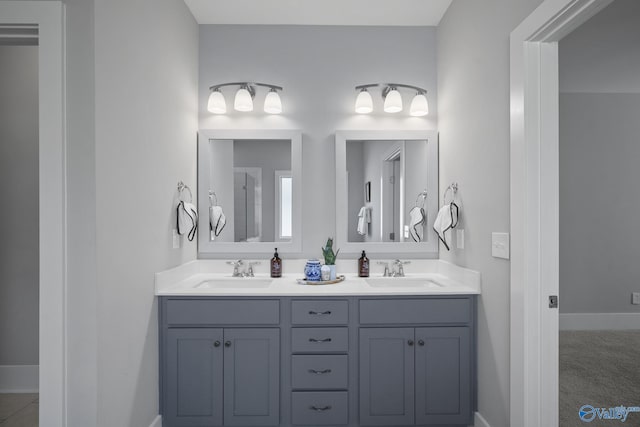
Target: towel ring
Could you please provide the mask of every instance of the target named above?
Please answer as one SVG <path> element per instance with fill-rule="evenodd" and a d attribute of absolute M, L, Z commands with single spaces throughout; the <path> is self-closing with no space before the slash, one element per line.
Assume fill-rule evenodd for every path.
<path fill-rule="evenodd" d="M 420 206 L 422 208 L 423 208 L 427 198 L 427 191 L 425 188 L 425 190 L 418 194 L 418 195 L 415 202 L 415 206 L 418 207 L 418 203 L 420 199 L 421 198 L 422 198 L 422 202 Z"/>
<path fill-rule="evenodd" d="M 443 203 L 447 205 L 447 196 L 448 192 L 451 192 L 451 202 L 453 203 L 455 199 L 455 195 L 457 194 L 458 188 L 458 184 L 454 182 L 450 185 L 449 185 L 445 191 L 443 198 Z"/>
<path fill-rule="evenodd" d="M 211 190 L 209 190 L 209 196 L 210 206 L 214 206 L 217 205 L 217 196 L 215 192 Z"/>
<path fill-rule="evenodd" d="M 181 181 L 179 181 L 177 185 L 177 187 L 179 195 L 179 200 L 184 201 L 182 197 L 185 190 L 188 191 L 189 195 L 189 203 L 192 203 L 193 199 L 192 193 L 190 188 L 185 184 Z"/>

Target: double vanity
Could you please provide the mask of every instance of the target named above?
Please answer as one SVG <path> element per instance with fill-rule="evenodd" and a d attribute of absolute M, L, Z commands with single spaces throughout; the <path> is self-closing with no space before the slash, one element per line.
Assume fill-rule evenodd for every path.
<path fill-rule="evenodd" d="M 345 260 L 337 267 L 346 277 L 342 283 L 320 286 L 298 284 L 302 274 L 289 273 L 278 279 L 272 279 L 257 267 L 255 277 L 233 277 L 226 262 L 219 260 L 197 260 L 156 275 L 156 294 L 159 298 L 161 405 L 164 426 L 396 426 L 471 425 L 476 403 L 476 299 L 481 290 L 479 274 L 439 260 L 413 260 L 405 277 L 382 277 L 382 271 L 372 271 L 371 278 L 360 278 L 348 269 L 354 260 Z M 285 260 L 286 271 L 303 271 L 304 260 Z"/>

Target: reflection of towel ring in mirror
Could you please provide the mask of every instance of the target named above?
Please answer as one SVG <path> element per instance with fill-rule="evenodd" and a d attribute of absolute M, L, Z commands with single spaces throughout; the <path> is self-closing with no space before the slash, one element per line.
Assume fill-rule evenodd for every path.
<path fill-rule="evenodd" d="M 455 196 L 458 190 L 458 184 L 454 182 L 450 185 L 449 185 L 445 191 L 443 198 L 443 204 L 447 205 L 447 196 L 448 192 L 451 192 L 451 199 L 450 203 L 453 203 L 455 199 Z"/>
<path fill-rule="evenodd" d="M 425 188 L 425 190 L 418 194 L 418 195 L 415 202 L 415 207 L 418 207 L 424 208 L 425 203 L 427 198 L 427 191 Z M 419 201 L 422 197 L 422 202 L 419 207 L 419 205 L 418 206 Z"/>
<path fill-rule="evenodd" d="M 179 181 L 177 185 L 178 192 L 180 201 L 184 201 L 183 198 L 183 193 L 186 189 L 187 190 L 189 194 L 189 203 L 192 203 L 193 199 L 191 189 L 185 184 L 181 181 Z"/>
<path fill-rule="evenodd" d="M 217 196 L 215 192 L 211 190 L 209 190 L 209 196 L 210 206 L 214 206 L 217 205 Z"/>

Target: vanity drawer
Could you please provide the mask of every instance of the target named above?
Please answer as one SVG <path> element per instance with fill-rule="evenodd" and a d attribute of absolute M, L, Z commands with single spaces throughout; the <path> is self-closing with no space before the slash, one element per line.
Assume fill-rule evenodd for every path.
<path fill-rule="evenodd" d="M 344 328 L 292 328 L 292 352 L 321 353 L 344 352 L 348 351 L 348 330 L 345 326 Z"/>
<path fill-rule="evenodd" d="M 166 303 L 166 321 L 168 325 L 227 325 L 266 324 L 271 325 L 278 324 L 280 319 L 280 302 L 276 300 L 213 300 L 196 298 L 198 299 L 169 299 Z"/>
<path fill-rule="evenodd" d="M 314 324 L 323 325 L 348 324 L 348 302 L 345 300 L 307 300 L 303 301 L 292 301 L 292 324 Z"/>
<path fill-rule="evenodd" d="M 314 389 L 318 390 L 347 389 L 348 385 L 348 355 L 294 355 L 292 358 L 292 388 L 297 389 Z"/>
<path fill-rule="evenodd" d="M 348 396 L 346 391 L 344 392 L 292 392 L 292 423 L 296 425 L 346 425 L 348 422 Z"/>
<path fill-rule="evenodd" d="M 433 298 L 431 299 L 418 299 L 360 300 L 359 313 L 361 324 L 388 324 L 439 323 L 467 323 L 471 321 L 471 300 L 467 298 Z"/>

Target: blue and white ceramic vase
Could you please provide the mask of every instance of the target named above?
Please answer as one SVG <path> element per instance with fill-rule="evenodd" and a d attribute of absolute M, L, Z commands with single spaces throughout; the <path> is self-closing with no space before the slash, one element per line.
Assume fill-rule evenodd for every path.
<path fill-rule="evenodd" d="M 319 259 L 309 259 L 306 264 L 304 271 L 306 280 L 311 281 L 321 281 L 321 265 Z"/>

